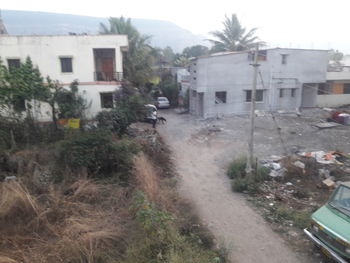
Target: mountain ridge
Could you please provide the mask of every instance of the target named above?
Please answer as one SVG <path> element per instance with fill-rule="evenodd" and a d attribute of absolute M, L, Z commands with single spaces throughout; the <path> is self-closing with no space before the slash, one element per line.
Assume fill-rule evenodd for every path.
<path fill-rule="evenodd" d="M 103 23 L 108 25 L 108 18 L 104 17 L 84 16 L 79 15 L 55 13 L 39 11 L 3 10 L 2 10 L 2 17 L 7 30 L 10 35 L 60 35 L 69 34 L 70 32 L 79 34 L 83 33 L 92 34 L 97 34 L 99 29 L 99 24 Z M 186 47 L 199 44 L 208 45 L 205 41 L 205 37 L 194 34 L 188 30 L 181 27 L 172 22 L 164 20 L 145 19 L 131 18 L 132 23 L 142 34 L 151 35 L 151 45 L 163 48 L 169 45 L 176 52 L 180 52 Z"/>

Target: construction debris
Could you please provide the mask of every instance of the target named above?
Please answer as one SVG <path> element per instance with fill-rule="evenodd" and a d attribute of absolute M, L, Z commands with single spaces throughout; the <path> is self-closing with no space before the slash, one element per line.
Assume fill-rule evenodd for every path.
<path fill-rule="evenodd" d="M 300 168 L 304 170 L 305 168 L 305 164 L 303 162 L 299 161 L 296 161 L 292 164 L 295 166 Z"/>
<path fill-rule="evenodd" d="M 313 125 L 321 129 L 332 128 L 336 127 L 341 126 L 339 123 L 333 122 L 320 122 Z"/>
<path fill-rule="evenodd" d="M 336 184 L 332 179 L 328 178 L 322 181 L 322 183 L 329 189 L 334 189 L 336 185 Z"/>
<path fill-rule="evenodd" d="M 342 164 L 336 159 L 345 155 L 342 153 L 333 151 L 329 152 L 319 151 L 315 151 L 313 152 L 307 152 L 301 153 L 302 156 L 311 157 L 315 158 L 318 163 L 325 164 L 335 164 L 333 163 Z"/>

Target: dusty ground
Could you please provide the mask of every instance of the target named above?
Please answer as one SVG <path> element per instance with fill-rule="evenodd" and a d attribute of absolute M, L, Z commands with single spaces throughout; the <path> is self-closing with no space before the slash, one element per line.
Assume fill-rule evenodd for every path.
<path fill-rule="evenodd" d="M 166 117 L 168 121 L 166 125 L 158 125 L 158 130 L 173 150 L 178 171 L 181 176 L 180 190 L 184 196 L 193 201 L 203 221 L 214 234 L 218 242 L 224 245 L 229 251 L 229 257 L 232 262 L 242 262 L 246 263 L 255 262 L 268 263 L 279 262 L 318 262 L 320 261 L 305 254 L 299 254 L 292 250 L 278 234 L 271 230 L 270 226 L 245 199 L 242 195 L 232 192 L 225 171 L 228 164 L 235 157 L 245 154 L 249 121 L 246 117 L 235 117 L 206 121 L 197 120 L 190 115 L 178 115 L 171 111 L 161 111 L 159 115 Z M 317 122 L 326 113 L 314 110 L 303 113 L 302 117 L 287 115 L 277 117 L 277 123 L 282 129 L 282 141 L 278 133 L 276 127 L 270 116 L 260 117 L 256 120 L 255 150 L 258 157 L 263 158 L 275 154 L 283 154 L 297 151 L 320 150 L 336 150 L 350 152 L 350 136 L 348 127 L 339 127 L 331 129 L 320 130 L 311 125 Z"/>

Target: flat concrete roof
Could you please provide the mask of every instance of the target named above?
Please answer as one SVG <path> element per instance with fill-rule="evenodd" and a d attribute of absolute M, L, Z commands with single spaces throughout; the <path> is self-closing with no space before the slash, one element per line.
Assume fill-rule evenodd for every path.
<path fill-rule="evenodd" d="M 202 56 L 195 58 L 191 59 L 194 60 L 202 58 L 208 58 L 213 57 L 230 55 L 241 54 L 245 53 L 254 52 L 254 50 L 245 50 L 243 51 L 227 51 L 215 53 L 208 55 Z M 321 51 L 328 52 L 331 50 L 321 49 L 311 49 L 285 48 L 275 47 L 277 48 L 272 48 L 260 49 L 259 51 L 279 50 L 290 50 L 307 51 Z"/>

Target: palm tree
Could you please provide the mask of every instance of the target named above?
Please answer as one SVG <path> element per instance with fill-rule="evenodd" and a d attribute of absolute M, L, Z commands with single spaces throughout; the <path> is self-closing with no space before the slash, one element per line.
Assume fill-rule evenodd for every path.
<path fill-rule="evenodd" d="M 134 84 L 135 86 L 140 87 L 145 86 L 153 75 L 153 71 L 151 66 L 153 62 L 153 58 L 152 53 L 153 48 L 149 45 L 149 41 L 151 37 L 147 35 L 141 35 L 135 27 L 131 23 L 131 18 L 126 19 L 123 17 L 118 18 L 110 17 L 109 20 L 109 27 L 102 23 L 100 23 L 100 34 L 125 34 L 128 36 L 129 46 L 127 53 L 124 54 L 124 74 L 127 80 Z"/>
<path fill-rule="evenodd" d="M 259 38 L 255 35 L 257 28 L 253 28 L 246 32 L 248 30 L 242 26 L 239 21 L 236 14 L 232 14 L 231 18 L 225 16 L 226 19 L 223 23 L 224 27 L 224 31 L 214 31 L 209 33 L 218 39 L 216 40 L 209 39 L 210 42 L 213 43 L 212 52 L 233 51 L 238 51 L 247 50 L 251 48 L 256 43 Z"/>

